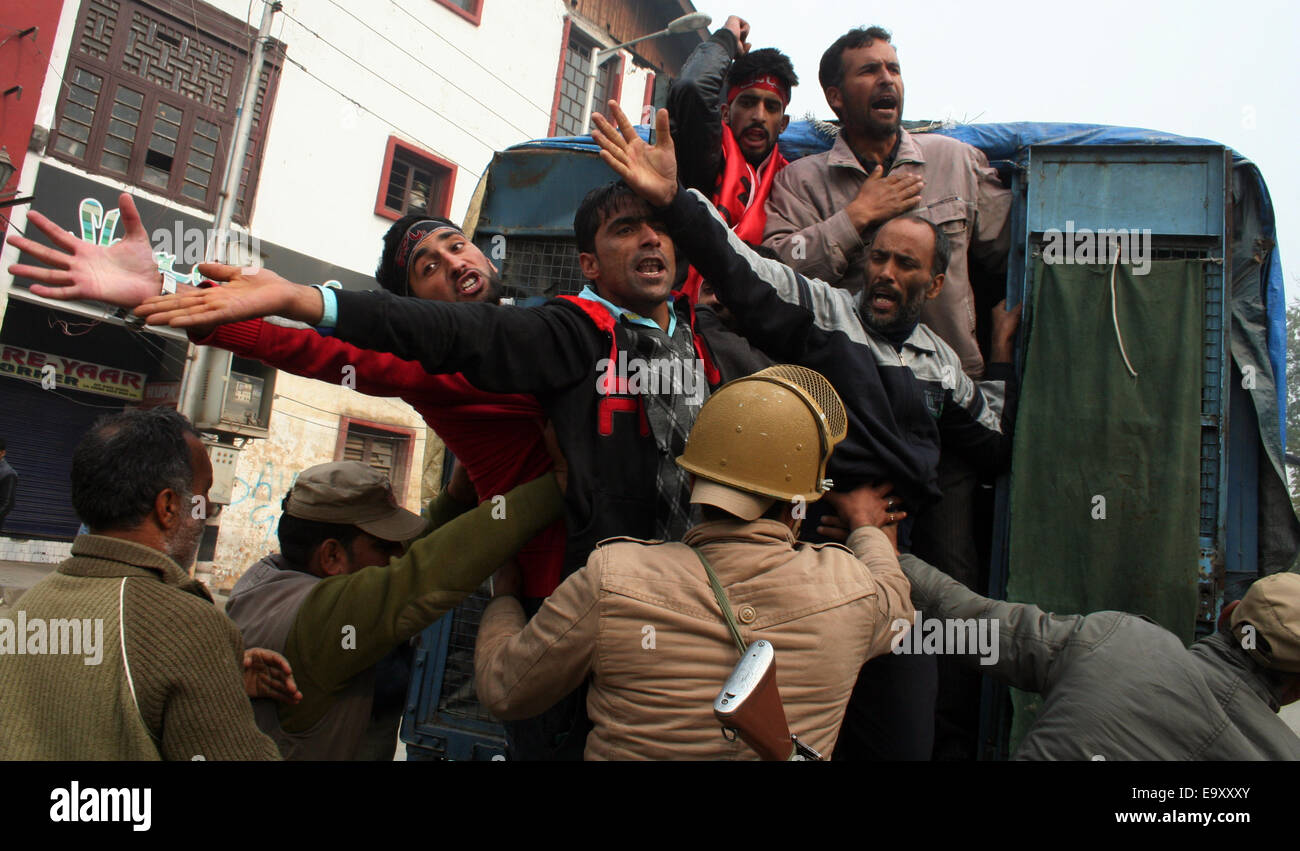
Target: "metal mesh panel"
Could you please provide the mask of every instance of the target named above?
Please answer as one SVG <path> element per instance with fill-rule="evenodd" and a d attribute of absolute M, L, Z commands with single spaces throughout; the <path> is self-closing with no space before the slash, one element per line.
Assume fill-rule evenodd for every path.
<path fill-rule="evenodd" d="M 502 259 L 502 275 L 506 285 L 515 297 L 575 295 L 588 283 L 579 270 L 577 245 L 570 239 L 532 239 L 508 237 Z M 490 242 L 481 247 L 491 256 L 492 246 Z"/>
<path fill-rule="evenodd" d="M 819 373 L 801 366 L 783 364 L 769 367 L 755 374 L 759 376 L 770 376 L 786 380 L 804 391 L 821 411 L 826 422 L 831 444 L 837 443 L 843 439 L 847 431 L 847 415 L 840 398 L 828 380 Z"/>
<path fill-rule="evenodd" d="M 493 718 L 479 703 L 476 696 L 474 677 L 474 656 L 476 635 L 485 608 L 490 599 L 485 584 L 452 612 L 452 627 L 449 638 L 444 672 L 437 711 L 453 718 L 492 722 Z"/>

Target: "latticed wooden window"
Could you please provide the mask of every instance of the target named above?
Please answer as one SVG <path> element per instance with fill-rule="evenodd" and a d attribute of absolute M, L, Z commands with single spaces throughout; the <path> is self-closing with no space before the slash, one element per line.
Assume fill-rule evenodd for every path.
<path fill-rule="evenodd" d="M 109 174 L 181 202 L 210 211 L 214 209 L 235 129 L 236 113 L 255 33 L 246 24 L 203 3 L 168 0 L 83 0 L 52 135 L 51 152 L 92 172 Z M 242 165 L 237 219 L 248 221 L 247 201 L 255 190 L 264 132 L 279 72 L 279 50 L 271 49 L 260 73 L 251 147 Z"/>

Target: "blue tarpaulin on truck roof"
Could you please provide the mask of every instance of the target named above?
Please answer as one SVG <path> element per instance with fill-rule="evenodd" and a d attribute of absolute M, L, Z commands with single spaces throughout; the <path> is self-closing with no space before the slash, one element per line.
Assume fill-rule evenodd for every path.
<path fill-rule="evenodd" d="M 1270 244 L 1265 266 L 1259 270 L 1258 293 L 1233 290 L 1234 333 L 1259 334 L 1266 344 L 1267 385 L 1254 394 L 1264 442 L 1278 472 L 1282 476 L 1282 449 L 1285 445 L 1286 375 L 1285 291 L 1273 209 L 1267 186 L 1257 167 L 1235 151 L 1231 151 L 1238 180 L 1252 183 L 1248 197 L 1254 204 L 1258 236 Z M 1221 145 L 1214 141 L 1141 128 L 1067 123 L 1022 122 L 914 127 L 916 123 L 908 122 L 910 132 L 935 132 L 963 141 L 983 151 L 992 164 L 1024 164 L 1030 145 Z M 827 122 L 793 121 L 779 139 L 783 153 L 791 160 L 830 149 L 838 128 Z M 589 136 L 542 139 L 523 143 L 510 149 L 550 148 L 594 152 L 598 149 Z M 1248 340 L 1234 340 L 1233 352 L 1239 361 L 1250 359 Z M 648 138 L 648 126 L 636 127 L 642 138 Z M 1233 280 L 1242 277 L 1234 268 Z M 1268 404 L 1261 396 L 1269 394 Z"/>

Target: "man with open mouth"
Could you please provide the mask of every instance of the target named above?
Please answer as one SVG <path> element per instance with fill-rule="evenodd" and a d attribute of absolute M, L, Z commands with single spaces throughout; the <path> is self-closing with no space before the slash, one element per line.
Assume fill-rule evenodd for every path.
<path fill-rule="evenodd" d="M 772 47 L 752 51 L 748 42 L 750 24 L 733 14 L 725 25 L 692 52 L 668 92 L 667 102 L 682 184 L 707 196 L 742 239 L 753 246 L 762 241 L 766 218 L 766 202 L 776 175 L 789 164 L 779 150 L 778 137 L 790 123 L 786 110 L 798 78 L 788 57 Z M 703 280 L 692 267 L 682 291 L 696 303 Z"/>
<path fill-rule="evenodd" d="M 964 371 L 976 380 L 984 374 L 984 359 L 976 340 L 976 315 L 967 254 L 992 273 L 1004 269 L 1009 246 L 1010 197 L 982 152 L 965 143 L 938 134 L 913 134 L 903 129 L 904 87 L 898 56 L 887 30 L 872 27 L 850 30 L 823 54 L 818 76 L 828 102 L 842 124 L 834 145 L 829 152 L 798 159 L 776 177 L 768 203 L 764 242 L 796 270 L 858 293 L 866 283 L 866 247 L 881 224 L 897 215 L 913 211 L 940 226 L 952 242 L 952 255 L 943 292 L 923 309 L 921 319 L 960 355 Z"/>

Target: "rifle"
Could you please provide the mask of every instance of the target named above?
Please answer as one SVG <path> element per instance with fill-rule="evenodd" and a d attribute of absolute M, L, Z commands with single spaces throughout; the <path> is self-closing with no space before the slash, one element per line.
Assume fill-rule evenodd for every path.
<path fill-rule="evenodd" d="M 808 760 L 820 761 L 824 758 L 815 750 L 802 742 L 790 731 L 776 681 L 774 648 L 767 640 L 760 640 L 750 645 L 733 670 L 713 705 L 714 716 L 723 726 L 723 736 L 733 742 L 737 735 L 759 754 L 761 759 L 772 761 Z"/>

